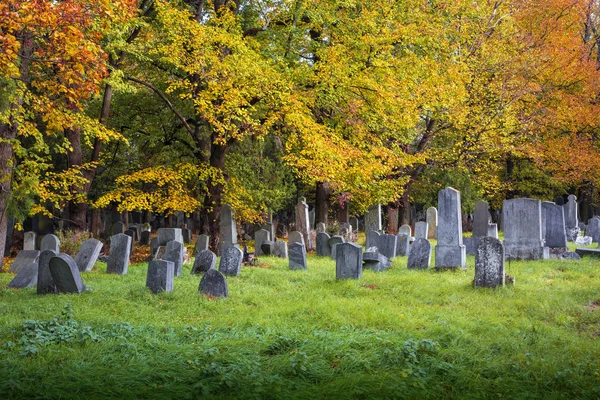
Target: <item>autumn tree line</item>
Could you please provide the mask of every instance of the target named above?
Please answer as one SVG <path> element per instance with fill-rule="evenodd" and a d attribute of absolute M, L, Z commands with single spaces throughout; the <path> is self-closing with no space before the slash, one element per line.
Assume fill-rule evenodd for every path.
<path fill-rule="evenodd" d="M 110 208 L 169 214 L 179 211 L 199 214 L 203 231 L 218 239 L 220 207 L 229 202 L 243 221 L 259 221 L 267 211 L 290 207 L 301 194 L 316 198 L 318 223 L 333 207 L 340 213 L 361 214 L 373 203 L 386 204 L 390 233 L 410 217 L 410 204 L 434 205 L 438 189 L 450 185 L 462 190 L 465 206 L 480 198 L 498 208 L 504 198 L 525 196 L 551 200 L 558 194 L 575 193 L 595 212 L 600 180 L 600 70 L 600 4 L 598 0 L 397 0 L 393 1 L 313 0 L 61 0 L 3 0 L 0 4 L 0 252 L 4 253 L 8 218 L 20 221 L 35 214 L 66 220 L 72 230 L 93 230 L 99 210 Z"/>

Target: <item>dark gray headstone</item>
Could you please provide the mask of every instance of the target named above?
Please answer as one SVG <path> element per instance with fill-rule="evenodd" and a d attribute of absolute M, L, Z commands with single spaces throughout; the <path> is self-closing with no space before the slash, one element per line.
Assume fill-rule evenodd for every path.
<path fill-rule="evenodd" d="M 488 236 L 489 211 L 489 206 L 487 202 L 482 200 L 478 200 L 480 201 L 475 202 L 474 208 L 473 225 L 473 237 L 483 237 Z"/>
<path fill-rule="evenodd" d="M 293 243 L 289 245 L 288 251 L 289 263 L 289 268 L 293 270 L 303 269 L 307 269 L 306 258 L 306 248 L 300 243 Z"/>
<path fill-rule="evenodd" d="M 17 273 L 24 267 L 32 263 L 37 263 L 38 258 L 41 252 L 37 250 L 21 250 L 17 255 L 10 268 L 9 267 L 9 272 Z"/>
<path fill-rule="evenodd" d="M 378 246 L 379 252 L 387 258 L 391 259 L 395 257 L 397 252 L 397 237 L 394 235 L 388 234 L 384 234 L 379 237 L 378 241 L 379 245 Z M 427 223 L 422 223 L 425 224 Z"/>
<path fill-rule="evenodd" d="M 273 253 L 276 257 L 283 258 L 288 258 L 288 246 L 287 242 L 281 240 L 277 240 L 274 244 L 273 249 Z"/>
<path fill-rule="evenodd" d="M 600 242 L 600 218 L 598 217 L 594 217 L 590 219 L 589 218 L 585 231 L 585 236 L 589 236 L 592 237 L 592 241 L 595 242 Z"/>
<path fill-rule="evenodd" d="M 146 286 L 151 292 L 155 294 L 163 292 L 167 293 L 172 292 L 174 279 L 174 269 L 175 267 L 173 262 L 166 260 L 160 260 L 156 259 L 149 262 L 147 274 Z"/>
<path fill-rule="evenodd" d="M 271 241 L 264 241 L 261 246 L 261 250 L 262 254 L 268 256 L 273 255 L 274 247 L 274 243 Z"/>
<path fill-rule="evenodd" d="M 255 255 L 258 256 L 263 254 L 262 249 L 261 247 L 264 242 L 269 241 L 271 240 L 269 231 L 268 231 L 264 229 L 261 229 L 255 232 Z"/>
<path fill-rule="evenodd" d="M 179 242 L 183 245 L 183 236 L 182 232 L 180 228 L 161 228 L 157 230 L 158 246 L 164 246 L 171 241 L 175 241 Z"/>
<path fill-rule="evenodd" d="M 224 275 L 220 272 L 214 269 L 210 269 L 205 273 L 200 282 L 199 288 L 199 292 L 205 295 L 218 298 L 221 297 L 228 297 L 228 289 L 226 280 Z M 237 250 L 241 252 L 241 250 L 233 247 L 225 250 L 233 249 Z"/>
<path fill-rule="evenodd" d="M 581 260 L 581 259 L 580 255 L 575 252 L 563 252 L 559 257 L 560 259 L 569 260 Z"/>
<path fill-rule="evenodd" d="M 217 256 L 210 250 L 206 249 L 201 251 L 195 257 L 195 261 L 191 273 L 194 274 L 199 274 L 204 273 L 210 269 L 214 269 L 216 265 L 217 260 Z"/>
<path fill-rule="evenodd" d="M 448 187 L 438 192 L 438 221 L 437 242 L 435 254 L 435 264 L 437 269 L 448 269 L 459 268 L 466 269 L 466 249 L 463 244 L 462 231 L 462 226 L 461 203 L 460 192 L 453 188 Z"/>
<path fill-rule="evenodd" d="M 359 227 L 359 222 L 357 218 L 355 217 L 354 217 L 350 219 L 350 225 L 352 230 L 354 231 L 358 231 Z"/>
<path fill-rule="evenodd" d="M 132 238 L 124 233 L 120 233 L 115 235 L 111 236 L 109 257 L 107 265 L 107 273 L 110 273 L 123 275 L 127 274 L 131 248 Z"/>
<path fill-rule="evenodd" d="M 366 248 L 376 247 L 379 248 L 380 246 L 379 241 L 380 237 L 380 233 L 376 231 L 367 231 L 366 234 Z"/>
<path fill-rule="evenodd" d="M 132 243 L 134 243 L 138 241 L 137 238 L 137 230 L 135 229 L 130 229 L 132 228 L 128 229 L 123 233 L 133 238 L 132 239 Z"/>
<path fill-rule="evenodd" d="M 85 290 L 85 286 L 81 278 L 77 264 L 71 257 L 65 254 L 60 254 L 60 255 L 52 257 L 49 262 L 49 267 L 50 273 L 57 289 L 58 293 L 81 293 Z"/>
<path fill-rule="evenodd" d="M 80 271 L 81 272 L 87 272 L 91 271 L 94 265 L 98 258 L 103 247 L 102 242 L 92 238 L 85 240 L 81 245 L 78 254 L 74 257 Z"/>
<path fill-rule="evenodd" d="M 57 293 L 58 291 L 55 284 L 50 271 L 49 266 L 51 258 L 57 255 L 54 251 L 50 250 L 46 250 L 41 252 L 38 259 L 37 288 L 37 294 Z"/>
<path fill-rule="evenodd" d="M 150 240 L 150 258 L 154 258 L 155 257 L 159 247 L 160 247 L 159 244 L 158 238 L 155 237 Z"/>
<path fill-rule="evenodd" d="M 397 243 L 396 256 L 407 256 L 409 255 L 410 243 L 410 237 L 404 234 L 399 234 L 395 237 L 397 237 Z"/>
<path fill-rule="evenodd" d="M 208 235 L 202 234 L 197 236 L 196 244 L 195 245 L 195 249 L 194 253 L 197 254 L 201 251 L 210 249 L 209 248 L 209 242 L 210 238 Z"/>
<path fill-rule="evenodd" d="M 362 255 L 362 247 L 354 243 L 343 243 L 336 245 L 336 279 L 360 279 L 362 276 L 362 266 L 363 262 Z"/>
<path fill-rule="evenodd" d="M 477 253 L 475 259 L 475 276 L 474 285 L 477 287 L 490 287 L 503 286 L 505 283 L 504 246 L 500 240 L 490 237 L 485 237 L 480 239 L 477 249 Z"/>
<path fill-rule="evenodd" d="M 192 232 L 190 228 L 183 228 L 182 231 L 183 240 L 185 244 L 190 244 L 192 241 Z"/>
<path fill-rule="evenodd" d="M 569 195 L 567 203 L 563 206 L 564 208 L 565 226 L 568 228 L 578 228 L 578 220 L 577 197 L 574 195 Z"/>
<path fill-rule="evenodd" d="M 60 242 L 59 238 L 55 235 L 51 234 L 48 234 L 43 237 L 41 241 L 40 248 L 41 251 L 48 250 L 52 250 L 59 254 L 60 250 Z"/>
<path fill-rule="evenodd" d="M 566 249 L 567 247 L 567 241 L 564 217 L 564 208 L 552 202 L 542 202 L 542 236 L 546 247 Z"/>
<path fill-rule="evenodd" d="M 422 238 L 418 238 L 412 243 L 408 259 L 407 269 L 428 269 L 431 264 L 431 259 L 432 247 L 430 242 L 426 239 Z"/>
<path fill-rule="evenodd" d="M 219 245 L 221 250 L 221 254 L 224 254 L 224 250 L 229 247 L 237 247 L 237 230 L 234 211 L 230 205 L 226 204 L 221 207 L 220 224 L 220 230 Z"/>
<path fill-rule="evenodd" d="M 376 272 L 382 272 L 388 269 L 391 265 L 391 261 L 386 257 L 378 251 L 364 251 L 363 254 L 363 268 L 372 270 Z"/>
<path fill-rule="evenodd" d="M 124 233 L 126 229 L 126 225 L 124 223 L 117 221 L 119 222 L 115 222 L 112 227 L 112 231 L 113 235 L 119 234 L 120 233 Z"/>
<path fill-rule="evenodd" d="M 241 266 L 244 254 L 240 249 L 233 247 L 229 247 L 224 250 L 220 260 L 219 271 L 223 274 L 229 276 L 237 276 L 240 274 Z"/>
<path fill-rule="evenodd" d="M 183 262 L 184 250 L 183 244 L 177 241 L 172 241 L 167 243 L 164 255 L 162 257 L 163 260 L 170 261 L 174 263 L 174 275 L 179 277 L 182 273 L 182 266 Z"/>
<path fill-rule="evenodd" d="M 467 238 L 463 238 L 463 244 L 465 245 L 466 253 L 466 254 L 475 256 L 477 251 L 477 247 L 479 242 L 480 237 L 465 237 Z"/>
<path fill-rule="evenodd" d="M 151 232 L 147 230 L 143 230 L 140 234 L 140 245 L 145 246 L 149 244 L 150 242 L 150 238 Z"/>
<path fill-rule="evenodd" d="M 330 235 L 324 232 L 319 232 L 316 236 L 316 252 L 318 256 L 330 256 L 331 254 L 331 250 L 329 244 Z"/>
<path fill-rule="evenodd" d="M 295 209 L 296 213 L 295 224 L 296 231 L 302 234 L 303 240 L 304 245 L 307 250 L 311 248 L 310 233 L 309 208 L 306 203 L 304 198 L 300 198 L 298 203 Z M 289 246 L 291 247 L 291 241 Z M 291 249 L 289 247 L 290 253 Z"/>
<path fill-rule="evenodd" d="M 368 232 L 372 231 L 381 232 L 382 228 L 381 211 L 381 204 L 377 204 L 371 206 L 365 216 L 365 231 Z"/>
<path fill-rule="evenodd" d="M 536 199 L 519 198 L 519 199 L 504 200 L 503 205 L 503 214 L 502 218 L 504 230 L 504 248 L 506 258 L 510 260 L 528 260 L 545 259 L 549 258 L 549 248 L 543 246 L 542 227 L 542 210 L 541 201 Z"/>
<path fill-rule="evenodd" d="M 345 241 L 343 237 L 339 235 L 333 235 L 328 241 L 329 249 L 330 247 L 331 258 L 335 260 L 336 256 L 336 245 L 342 243 L 346 242 Z"/>

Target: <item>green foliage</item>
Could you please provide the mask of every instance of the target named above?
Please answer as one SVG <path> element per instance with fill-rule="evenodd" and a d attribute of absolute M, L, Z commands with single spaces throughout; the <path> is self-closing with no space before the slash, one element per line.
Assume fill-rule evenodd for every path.
<path fill-rule="evenodd" d="M 74 256 L 78 253 L 82 243 L 86 240 L 92 237 L 91 233 L 86 231 L 76 230 L 78 231 L 70 230 L 65 230 L 59 231 L 56 234 L 60 241 L 60 248 L 61 252 Z"/>

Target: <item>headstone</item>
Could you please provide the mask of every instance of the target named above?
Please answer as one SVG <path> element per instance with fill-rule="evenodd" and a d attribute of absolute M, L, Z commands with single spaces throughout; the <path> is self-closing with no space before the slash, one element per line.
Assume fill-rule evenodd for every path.
<path fill-rule="evenodd" d="M 417 222 L 415 225 L 415 240 L 420 238 L 425 239 L 429 238 L 428 237 L 428 223 L 426 222 Z"/>
<path fill-rule="evenodd" d="M 43 237 L 41 241 L 40 248 L 41 251 L 48 250 L 52 250 L 59 254 L 60 250 L 60 242 L 59 238 L 55 235 L 51 234 L 48 234 Z"/>
<path fill-rule="evenodd" d="M 412 230 L 410 226 L 411 225 L 404 224 L 399 228 L 398 235 L 407 235 L 410 239 L 412 236 Z"/>
<path fill-rule="evenodd" d="M 151 232 L 147 230 L 143 230 L 140 235 L 140 245 L 144 246 L 149 245 Z"/>
<path fill-rule="evenodd" d="M 305 200 L 302 196 L 295 209 L 296 213 L 296 218 L 295 223 L 296 231 L 302 234 L 304 240 L 303 244 L 307 250 L 311 249 L 310 236 L 309 214 L 308 210 L 308 206 L 305 201 Z M 290 250 L 291 253 L 291 247 Z"/>
<path fill-rule="evenodd" d="M 112 227 L 112 234 L 115 235 L 120 233 L 124 233 L 126 229 L 126 225 L 122 222 L 118 221 L 114 223 Z"/>
<path fill-rule="evenodd" d="M 521 198 L 517 199 L 504 200 L 503 205 L 504 245 L 505 255 L 508 260 L 530 260 L 545 259 L 549 258 L 549 248 L 544 246 L 543 242 L 542 221 L 542 210 L 541 201 L 536 199 Z"/>
<path fill-rule="evenodd" d="M 552 202 L 542 202 L 542 237 L 544 240 L 544 246 L 552 248 L 556 248 L 567 249 L 567 242 L 564 217 L 564 208 Z"/>
<path fill-rule="evenodd" d="M 418 238 L 412 243 L 408 259 L 407 269 L 428 269 L 431 264 L 431 258 L 432 248 L 431 243 L 426 239 L 422 238 Z"/>
<path fill-rule="evenodd" d="M 350 224 L 353 231 L 358 231 L 359 227 L 359 223 L 358 219 L 354 217 L 350 219 Z"/>
<path fill-rule="evenodd" d="M 208 235 L 202 234 L 197 236 L 196 244 L 195 245 L 195 249 L 194 253 L 197 254 L 201 251 L 210 249 L 209 248 L 209 241 L 210 237 Z"/>
<path fill-rule="evenodd" d="M 374 231 L 378 232 L 382 231 L 381 208 L 381 204 L 377 204 L 370 207 L 365 217 L 365 231 L 367 232 Z"/>
<path fill-rule="evenodd" d="M 329 244 L 330 235 L 324 232 L 319 232 L 316 236 L 316 252 L 318 256 L 331 256 L 331 250 Z"/>
<path fill-rule="evenodd" d="M 255 256 L 259 256 L 263 254 L 261 247 L 264 242 L 269 241 L 271 240 L 270 235 L 268 231 L 264 229 L 259 229 L 261 230 L 256 231 L 254 237 L 255 235 Z"/>
<path fill-rule="evenodd" d="M 475 202 L 474 208 L 475 208 L 474 214 L 473 225 L 473 237 L 483 237 L 487 236 L 488 231 L 489 217 L 489 207 L 488 203 L 482 200 L 478 200 L 480 201 Z"/>
<path fill-rule="evenodd" d="M 38 259 L 37 287 L 37 294 L 57 293 L 58 291 L 55 284 L 49 269 L 50 259 L 58 254 L 51 250 L 46 250 L 41 252 Z"/>
<path fill-rule="evenodd" d="M 268 256 L 273 255 L 274 247 L 274 242 L 270 241 L 266 241 L 262 243 L 261 248 L 262 254 Z"/>
<path fill-rule="evenodd" d="M 289 268 L 293 270 L 300 270 L 298 269 L 307 270 L 306 257 L 306 248 L 300 243 L 293 243 L 289 245 Z"/>
<path fill-rule="evenodd" d="M 159 246 L 159 241 L 157 237 L 153 238 L 152 238 L 150 242 L 150 257 L 152 258 L 156 257 L 156 254 L 158 250 Z"/>
<path fill-rule="evenodd" d="M 336 245 L 336 279 L 360 279 L 362 276 L 362 266 L 363 262 L 362 255 L 362 247 L 354 243 L 348 242 Z"/>
<path fill-rule="evenodd" d="M 75 261 L 71 257 L 66 254 L 61 254 L 51 258 L 49 262 L 49 269 L 58 293 L 81 293 L 85 290 L 85 286 L 81 278 L 79 270 Z"/>
<path fill-rule="evenodd" d="M 336 259 L 336 246 L 341 243 L 345 243 L 345 239 L 340 235 L 333 235 L 328 241 L 328 243 L 330 250 L 331 255 L 329 256 L 333 259 Z"/>
<path fill-rule="evenodd" d="M 124 232 L 124 233 L 132 238 L 132 243 L 135 243 L 137 240 L 137 231 L 135 228 L 131 228 L 131 227 Z"/>
<path fill-rule="evenodd" d="M 296 231 L 291 231 L 288 237 L 288 242 L 290 246 L 293 243 L 300 243 L 304 245 L 305 245 L 303 233 Z"/>
<path fill-rule="evenodd" d="M 120 233 L 115 235 L 111 236 L 109 257 L 107 265 L 107 273 L 111 273 L 123 275 L 127 274 L 128 269 L 132 238 L 124 233 Z"/>
<path fill-rule="evenodd" d="M 241 266 L 244 254 L 241 250 L 235 247 L 229 247 L 224 250 L 220 260 L 219 271 L 225 275 L 230 276 L 237 276 L 240 274 Z"/>
<path fill-rule="evenodd" d="M 274 224 L 271 222 L 267 222 L 262 225 L 262 228 L 268 231 L 270 236 L 270 240 L 274 241 L 276 237 L 275 235 L 275 231 Z"/>
<path fill-rule="evenodd" d="M 379 243 L 380 237 L 380 233 L 376 231 L 367 231 L 366 234 L 366 248 L 375 247 L 379 248 L 380 244 Z"/>
<path fill-rule="evenodd" d="M 567 203 L 563 206 L 564 210 L 565 223 L 567 239 L 570 242 L 574 242 L 579 235 L 578 218 L 576 196 L 574 195 L 569 195 Z"/>
<path fill-rule="evenodd" d="M 204 273 L 210 269 L 214 269 L 216 265 L 217 260 L 217 256 L 211 251 L 206 249 L 198 253 L 195 257 L 195 261 L 193 267 L 191 271 L 192 274 L 199 274 Z"/>
<path fill-rule="evenodd" d="M 428 235 L 427 239 L 434 239 L 436 238 L 437 226 L 437 209 L 434 207 L 429 207 L 426 212 L 426 219 L 428 226 Z"/>
<path fill-rule="evenodd" d="M 407 256 L 409 255 L 410 245 L 410 237 L 405 234 L 398 234 L 397 236 L 396 234 L 397 241 L 396 256 Z"/>
<path fill-rule="evenodd" d="M 363 268 L 372 270 L 376 272 L 382 272 L 388 269 L 392 262 L 375 248 L 371 248 L 364 252 L 363 253 Z M 368 251 L 372 249 L 374 251 Z"/>
<path fill-rule="evenodd" d="M 498 227 L 496 223 L 491 223 L 489 224 L 488 225 L 488 232 L 487 236 L 493 237 L 497 239 L 498 239 Z"/>
<path fill-rule="evenodd" d="M 36 250 L 36 245 L 37 235 L 34 231 L 24 232 L 24 239 L 23 250 Z"/>
<path fill-rule="evenodd" d="M 391 259 L 395 257 L 397 252 L 397 238 L 395 235 L 387 234 L 382 234 L 378 240 L 379 246 L 377 246 L 380 254 L 384 255 L 386 258 Z"/>
<path fill-rule="evenodd" d="M 460 192 L 453 188 L 448 187 L 438 192 L 438 220 L 437 243 L 435 254 L 435 263 L 436 269 L 450 269 L 459 268 L 466 269 L 466 247 L 463 245 L 462 230 L 461 205 Z"/>
<path fill-rule="evenodd" d="M 165 246 L 168 242 L 175 241 L 179 242 L 182 244 L 184 243 L 183 238 L 182 230 L 178 228 L 161 228 L 157 230 L 158 246 Z"/>
<path fill-rule="evenodd" d="M 22 267 L 8 285 L 8 288 L 14 288 L 18 289 L 36 286 L 38 277 L 38 261 L 34 261 Z"/>
<path fill-rule="evenodd" d="M 479 241 L 475 258 L 475 273 L 474 286 L 479 287 L 491 287 L 504 286 L 505 282 L 504 246 L 500 240 L 490 237 L 483 237 Z"/>
<path fill-rule="evenodd" d="M 210 269 L 205 273 L 200 282 L 199 288 L 199 292 L 205 295 L 212 297 L 219 298 L 224 297 L 228 297 L 228 288 L 226 280 L 224 275 L 220 272 L 214 269 Z M 235 247 L 231 247 L 224 250 L 224 254 L 228 249 L 233 249 L 241 252 L 241 250 Z"/>
<path fill-rule="evenodd" d="M 92 238 L 86 240 L 81 244 L 80 249 L 78 253 L 75 257 L 75 260 L 79 268 L 80 272 L 87 272 L 91 271 L 95 264 L 98 258 L 103 247 L 102 242 Z"/>
<path fill-rule="evenodd" d="M 315 212 L 316 211 L 312 210 L 310 211 L 309 212 L 309 227 L 311 228 L 315 226 Z"/>
<path fill-rule="evenodd" d="M 477 251 L 477 247 L 479 242 L 480 237 L 475 237 L 471 236 L 473 237 L 464 237 L 463 240 L 463 244 L 465 245 L 466 253 L 467 255 L 471 255 L 475 256 Z"/>
<path fill-rule="evenodd" d="M 163 292 L 168 293 L 173 291 L 174 275 L 174 269 L 175 267 L 173 262 L 166 260 L 160 260 L 156 259 L 149 262 L 148 267 L 146 283 L 146 286 L 152 293 L 157 294 Z"/>
<path fill-rule="evenodd" d="M 274 244 L 273 249 L 273 253 L 276 257 L 283 258 L 288 258 L 288 246 L 287 242 L 281 240 L 277 240 Z"/>
<path fill-rule="evenodd" d="M 10 267 L 9 272 L 17 273 L 23 268 L 31 263 L 37 263 L 38 258 L 41 252 L 37 250 L 21 250 L 17 255 Z"/>
<path fill-rule="evenodd" d="M 592 241 L 595 242 L 600 242 L 600 218 L 596 217 L 594 217 L 590 219 L 589 218 L 587 226 L 585 230 L 585 236 L 589 236 L 592 237 Z"/>
<path fill-rule="evenodd" d="M 326 231 L 326 227 L 325 223 L 321 222 L 318 222 L 316 226 L 316 230 L 317 234 L 320 233 L 325 233 Z"/>
<path fill-rule="evenodd" d="M 559 258 L 565 260 L 581 260 L 581 259 L 580 255 L 575 252 L 565 252 L 560 254 Z"/>
<path fill-rule="evenodd" d="M 575 243 L 579 245 L 591 245 L 593 240 L 592 237 L 588 236 L 578 236 L 576 239 Z"/>
<path fill-rule="evenodd" d="M 183 263 L 184 249 L 183 244 L 177 241 L 171 241 L 166 244 L 166 248 L 165 253 L 162 257 L 163 260 L 169 261 L 173 262 L 174 266 L 174 275 L 179 277 L 182 273 L 182 267 Z"/>
<path fill-rule="evenodd" d="M 184 244 L 190 244 L 192 241 L 192 233 L 191 229 L 187 228 L 183 228 L 182 231 L 182 235 Z"/>

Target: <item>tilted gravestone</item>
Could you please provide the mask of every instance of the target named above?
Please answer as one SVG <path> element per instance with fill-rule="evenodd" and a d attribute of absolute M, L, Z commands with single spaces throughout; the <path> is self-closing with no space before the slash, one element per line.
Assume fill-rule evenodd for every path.
<path fill-rule="evenodd" d="M 261 230 L 256 231 L 254 237 L 255 235 L 255 255 L 258 256 L 263 254 L 261 247 L 264 242 L 269 241 L 271 240 L 269 231 L 268 231 L 264 229 L 259 229 Z"/>
<path fill-rule="evenodd" d="M 474 203 L 473 229 L 472 237 L 483 237 L 487 236 L 488 231 L 489 217 L 489 206 L 487 202 L 482 200 L 480 200 Z"/>
<path fill-rule="evenodd" d="M 184 250 L 183 244 L 177 241 L 171 241 L 166 244 L 165 254 L 162 257 L 163 260 L 170 261 L 174 263 L 174 275 L 179 277 L 182 273 L 183 256 L 184 256 L 183 250 Z"/>
<path fill-rule="evenodd" d="M 303 233 L 296 231 L 291 231 L 288 237 L 288 242 L 290 246 L 293 243 L 300 243 L 304 245 L 305 245 Z"/>
<path fill-rule="evenodd" d="M 542 228 L 542 208 L 540 200 L 534 199 L 522 198 L 518 199 L 503 200 L 503 214 L 502 218 L 504 229 L 504 247 L 506 258 L 510 260 L 530 260 L 545 259 L 549 258 L 549 248 L 543 245 Z"/>
<path fill-rule="evenodd" d="M 91 271 L 95 264 L 98 258 L 103 247 L 102 242 L 92 238 L 85 240 L 81 245 L 78 254 L 74 257 L 80 271 L 83 272 L 87 272 Z"/>
<path fill-rule="evenodd" d="M 32 262 L 22 267 L 16 275 L 11 281 L 8 285 L 8 288 L 14 288 L 18 289 L 36 286 L 38 277 L 38 267 L 39 257 L 38 261 Z"/>
<path fill-rule="evenodd" d="M 316 236 L 316 252 L 318 256 L 331 256 L 331 250 L 329 244 L 330 235 L 324 232 L 319 232 Z"/>
<path fill-rule="evenodd" d="M 152 293 L 157 294 L 163 292 L 168 293 L 173 291 L 174 275 L 174 269 L 175 267 L 173 262 L 166 260 L 160 260 L 156 259 L 149 262 L 147 273 L 146 286 Z"/>
<path fill-rule="evenodd" d="M 341 243 L 345 243 L 345 239 L 340 235 L 333 235 L 328 241 L 328 247 L 329 245 L 331 255 L 329 256 L 333 259 L 337 258 L 336 257 L 336 246 Z"/>
<path fill-rule="evenodd" d="M 336 246 L 336 279 L 360 279 L 362 276 L 362 267 L 363 261 L 362 254 L 363 252 L 362 247 L 354 243 L 342 243 L 337 245 Z"/>
<path fill-rule="evenodd" d="M 177 228 L 161 228 L 157 230 L 158 246 L 165 246 L 168 242 L 175 241 L 179 242 L 183 245 L 183 235 L 181 229 Z"/>
<path fill-rule="evenodd" d="M 219 271 L 223 274 L 229 276 L 237 276 L 240 274 L 241 266 L 243 258 L 243 251 L 235 247 L 229 247 L 224 250 L 220 260 Z"/>
<path fill-rule="evenodd" d="M 52 250 L 59 254 L 60 250 L 60 241 L 59 239 L 56 235 L 50 234 L 43 236 L 40 246 L 40 251 L 48 250 Z"/>
<path fill-rule="evenodd" d="M 415 225 L 415 233 L 414 235 L 415 239 L 419 239 L 419 238 L 423 239 L 427 239 L 428 235 L 428 229 L 429 227 L 427 222 L 417 222 Z"/>
<path fill-rule="evenodd" d="M 57 293 L 58 291 L 55 284 L 50 271 L 49 266 L 51 258 L 58 254 L 51 250 L 46 250 L 40 253 L 38 261 L 37 286 L 37 294 Z"/>
<path fill-rule="evenodd" d="M 308 207 L 305 198 L 301 197 L 295 209 L 296 213 L 295 224 L 296 231 L 302 234 L 304 241 L 305 248 L 308 250 L 312 248 L 310 237 L 310 226 Z"/>
<path fill-rule="evenodd" d="M 431 261 L 432 247 L 430 242 L 426 239 L 422 238 L 418 238 L 412 243 L 408 259 L 407 269 L 427 269 L 431 266 Z"/>
<path fill-rule="evenodd" d="M 110 240 L 110 248 L 109 257 L 107 265 L 107 273 L 110 273 L 124 275 L 128 272 L 129 259 L 130 255 L 132 238 L 124 233 L 118 233 L 120 234 L 113 235 Z"/>
<path fill-rule="evenodd" d="M 396 256 L 408 256 L 410 251 L 410 237 L 405 234 L 398 234 L 397 236 L 396 234 L 397 242 Z"/>
<path fill-rule="evenodd" d="M 479 242 L 475 258 L 475 275 L 474 286 L 479 287 L 490 287 L 503 286 L 505 282 L 504 246 L 500 240 L 490 237 L 484 237 Z"/>
<path fill-rule="evenodd" d="M 453 188 L 448 187 L 438 192 L 438 220 L 437 243 L 435 254 L 435 263 L 436 269 L 452 269 L 459 268 L 466 269 L 466 249 L 463 244 L 461 206 L 460 192 Z"/>
<path fill-rule="evenodd" d="M 277 240 L 274 244 L 273 249 L 273 253 L 276 257 L 283 258 L 288 258 L 288 246 L 287 242 L 281 240 Z"/>
<path fill-rule="evenodd" d="M 210 269 L 205 273 L 200 282 L 199 287 L 199 292 L 205 295 L 218 298 L 223 297 L 228 297 L 228 288 L 226 280 L 224 275 L 220 272 L 214 269 Z M 232 248 L 239 251 L 242 251 L 238 249 Z"/>
<path fill-rule="evenodd" d="M 388 234 L 380 235 L 378 242 L 379 244 L 378 248 L 380 254 L 384 255 L 386 258 L 391 259 L 395 257 L 397 252 L 397 237 L 394 235 Z"/>
<path fill-rule="evenodd" d="M 202 234 L 197 236 L 194 253 L 197 254 L 200 252 L 204 250 L 208 250 L 209 248 L 209 242 L 210 238 L 207 234 Z"/>
<path fill-rule="evenodd" d="M 371 206 L 365 216 L 365 231 L 367 232 L 374 231 L 378 232 L 382 231 L 381 208 L 381 204 L 377 204 Z"/>
<path fill-rule="evenodd" d="M 81 294 L 86 288 L 81 278 L 77 264 L 71 257 L 65 254 L 59 254 L 59 255 L 52 257 L 49 262 L 49 269 L 58 293 L 76 293 Z"/>
<path fill-rule="evenodd" d="M 195 261 L 193 267 L 191 271 L 192 274 L 199 274 L 204 273 L 210 269 L 214 269 L 216 265 L 217 260 L 217 256 L 210 250 L 206 249 L 207 250 L 203 250 L 195 256 Z"/>
<path fill-rule="evenodd" d="M 307 270 L 306 255 L 306 247 L 299 243 L 294 243 L 289 245 L 288 251 L 289 265 L 290 270 L 300 270 L 298 269 Z"/>
<path fill-rule="evenodd" d="M 36 263 L 41 252 L 37 250 L 21 250 L 17 255 L 10 267 L 9 272 L 17 273 L 24 267 L 28 265 L 33 262 Z"/>
<path fill-rule="evenodd" d="M 585 230 L 585 236 L 587 236 L 592 237 L 592 241 L 595 242 L 600 242 L 600 218 L 598 217 L 594 217 L 590 219 L 589 218 L 587 226 Z"/>
<path fill-rule="evenodd" d="M 34 231 L 24 232 L 23 250 L 36 250 L 37 233 L 33 232 Z"/>
<path fill-rule="evenodd" d="M 437 228 L 438 223 L 437 220 L 437 209 L 434 207 L 429 207 L 426 212 L 426 219 L 428 226 L 428 235 L 427 239 L 434 239 L 436 238 Z"/>
<path fill-rule="evenodd" d="M 564 217 L 564 208 L 552 202 L 542 202 L 542 236 L 544 240 L 544 246 L 551 248 L 567 249 L 567 241 Z"/>
<path fill-rule="evenodd" d="M 146 230 L 145 230 L 140 233 L 140 245 L 145 246 L 149 244 L 150 242 L 150 238 L 151 232 Z"/>
<path fill-rule="evenodd" d="M 380 237 L 380 233 L 376 231 L 367 231 L 366 234 L 366 248 L 376 247 L 379 249 L 380 246 L 379 241 Z"/>

